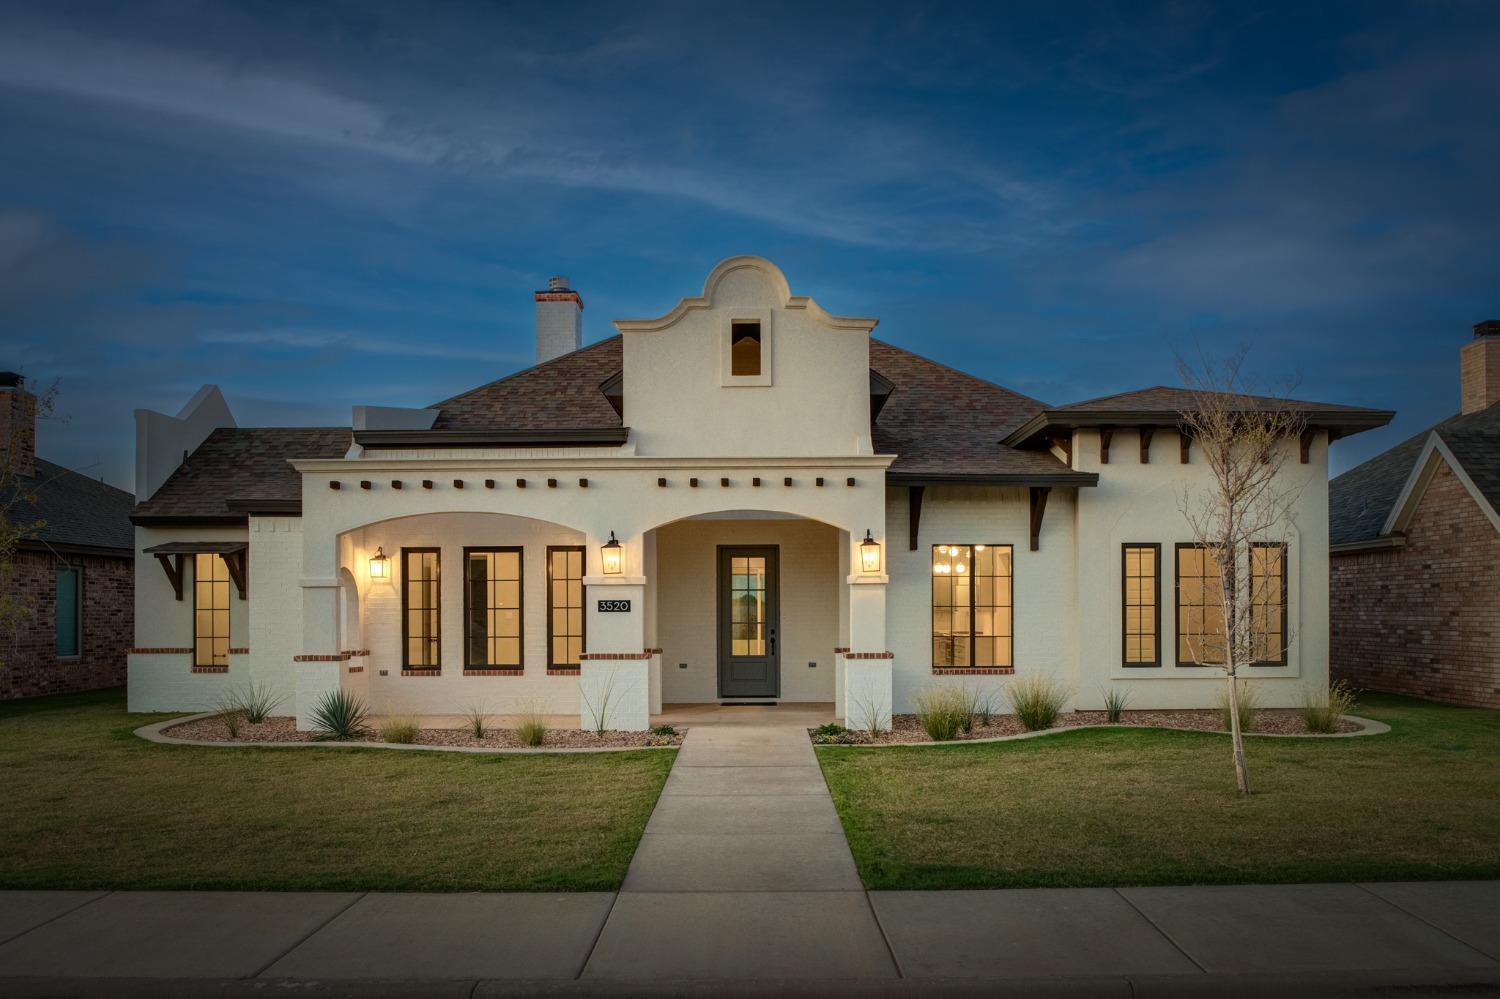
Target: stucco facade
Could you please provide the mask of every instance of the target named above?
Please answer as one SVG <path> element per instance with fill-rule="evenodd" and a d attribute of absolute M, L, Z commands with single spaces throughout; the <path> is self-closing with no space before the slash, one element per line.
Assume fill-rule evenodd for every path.
<path fill-rule="evenodd" d="M 875 320 L 832 316 L 790 289 L 779 269 L 756 257 L 724 261 L 695 295 L 657 319 L 617 321 L 621 341 L 597 344 L 426 410 L 360 414 L 348 436 L 285 449 L 276 474 L 296 475 L 291 494 L 272 496 L 257 477 L 221 475 L 224 509 L 200 505 L 213 468 L 263 458 L 264 437 L 220 425 L 157 495 L 144 496 L 138 512 L 137 639 L 129 670 L 132 710 L 205 708 L 229 687 L 255 682 L 276 688 L 305 727 L 317 698 L 338 687 L 356 692 L 377 712 L 453 716 L 479 704 L 497 715 L 535 706 L 591 724 L 600 704 L 609 702 L 608 727 L 644 728 L 662 704 L 752 698 L 829 704 L 838 717 L 910 711 L 917 693 L 931 684 L 964 683 L 1000 693 L 1015 677 L 1042 671 L 1068 686 L 1078 707 L 1097 707 L 1105 687 L 1125 684 L 1137 706 L 1211 706 L 1219 670 L 1178 665 L 1168 653 L 1151 671 L 1121 665 L 1121 543 L 1189 541 L 1177 498 L 1208 485 L 1201 462 L 1180 463 L 1175 429 L 1158 433 L 1145 462 L 1132 429 L 1114 432 L 1114 460 L 1102 461 L 1100 434 L 1036 402 L 917 357 L 870 341 Z M 1263 669 L 1266 703 L 1290 704 L 1327 679 L 1326 433 L 1314 433 L 1307 448 L 1289 440 L 1286 473 L 1299 493 L 1288 554 L 1287 664 Z M 934 546 L 1008 547 L 1007 613 L 994 619 L 1008 632 L 1004 663 L 934 665 Z M 181 551 L 219 550 L 243 541 L 247 568 L 229 603 L 231 650 L 225 669 L 194 669 L 192 581 L 177 595 L 165 565 Z M 574 663 L 556 663 L 548 600 L 571 600 L 551 575 L 550 551 L 581 548 L 582 655 Z M 519 660 L 491 670 L 466 662 L 472 628 L 517 628 Z M 474 582 L 467 548 L 503 548 L 519 589 Z M 431 597 L 406 586 L 404 551 L 430 551 Z M 1053 414 L 1046 440 L 999 441 L 1029 417 Z M 1160 629 L 1171 647 L 1171 564 L 1163 562 Z M 474 611 L 475 593 L 503 593 L 498 626 Z M 413 628 L 436 659 L 410 670 Z M 167 429 L 178 436 L 202 422 L 186 410 Z M 733 556 L 768 559 L 770 569 L 730 568 Z"/>

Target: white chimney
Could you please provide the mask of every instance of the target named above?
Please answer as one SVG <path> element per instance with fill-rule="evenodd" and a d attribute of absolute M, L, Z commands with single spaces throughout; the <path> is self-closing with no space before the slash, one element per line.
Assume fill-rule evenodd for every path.
<path fill-rule="evenodd" d="M 549 277 L 547 290 L 535 292 L 536 314 L 536 362 L 539 364 L 580 349 L 582 345 L 582 327 L 581 316 L 583 305 L 580 295 L 569 287 L 569 279 L 564 276 Z"/>

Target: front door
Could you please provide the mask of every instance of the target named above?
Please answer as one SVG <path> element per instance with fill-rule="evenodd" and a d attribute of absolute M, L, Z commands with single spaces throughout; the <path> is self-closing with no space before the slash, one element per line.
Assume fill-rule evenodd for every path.
<path fill-rule="evenodd" d="M 777 650 L 778 608 L 778 549 L 774 547 L 722 547 L 718 549 L 718 581 L 719 697 L 724 698 L 779 697 L 779 660 Z"/>

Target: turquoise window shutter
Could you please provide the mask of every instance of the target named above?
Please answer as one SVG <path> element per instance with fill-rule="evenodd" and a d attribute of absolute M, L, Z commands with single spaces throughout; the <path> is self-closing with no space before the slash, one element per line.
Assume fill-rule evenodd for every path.
<path fill-rule="evenodd" d="M 81 615 L 80 598 L 80 570 L 75 567 L 58 567 L 56 571 L 56 654 L 62 658 L 80 655 L 80 619 Z"/>

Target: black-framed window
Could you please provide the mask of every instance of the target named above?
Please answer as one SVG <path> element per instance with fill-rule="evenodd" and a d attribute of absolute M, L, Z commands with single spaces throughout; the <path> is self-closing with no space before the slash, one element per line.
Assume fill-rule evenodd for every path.
<path fill-rule="evenodd" d="M 1214 551 L 1194 543 L 1179 543 L 1176 547 L 1176 601 L 1177 663 L 1184 666 L 1223 665 L 1226 650 L 1222 582 L 1217 556 Z"/>
<path fill-rule="evenodd" d="M 55 655 L 61 658 L 73 658 L 81 655 L 82 634 L 83 594 L 82 568 L 74 565 L 58 565 L 55 572 Z"/>
<path fill-rule="evenodd" d="M 402 548 L 403 667 L 434 670 L 440 668 L 440 553 L 437 548 Z"/>
<path fill-rule="evenodd" d="M 1160 545 L 1153 543 L 1127 543 L 1122 546 L 1122 619 L 1123 665 L 1127 667 L 1156 667 L 1161 665 L 1160 648 Z"/>
<path fill-rule="evenodd" d="M 548 546 L 547 551 L 547 594 L 548 664 L 552 667 L 575 667 L 580 664 L 585 642 L 584 589 L 583 583 L 585 550 L 582 546 Z"/>
<path fill-rule="evenodd" d="M 932 660 L 935 667 L 975 668 L 1013 666 L 1013 549 L 1011 545 L 980 544 L 932 546 Z"/>
<path fill-rule="evenodd" d="M 1251 619 L 1254 665 L 1286 665 L 1287 631 L 1287 544 L 1278 542 L 1268 543 L 1252 543 L 1251 548 Z"/>
<path fill-rule="evenodd" d="M 464 551 L 465 567 L 465 666 L 469 668 L 515 668 L 523 665 L 523 553 L 521 547 L 466 547 Z"/>
<path fill-rule="evenodd" d="M 199 553 L 194 555 L 194 665 L 201 667 L 227 666 L 230 643 L 230 578 L 226 561 L 221 554 Z"/>

